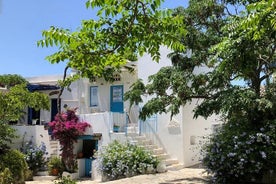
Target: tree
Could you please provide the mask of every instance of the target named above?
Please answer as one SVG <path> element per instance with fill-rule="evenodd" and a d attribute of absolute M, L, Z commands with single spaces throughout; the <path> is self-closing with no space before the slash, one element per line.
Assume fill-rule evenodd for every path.
<path fill-rule="evenodd" d="M 183 39 L 183 45 L 191 51 L 191 55 L 176 50 L 170 54 L 172 66 L 161 68 L 159 72 L 149 77 L 149 84 L 145 85 L 140 80 L 132 86 L 132 90 L 126 94 L 126 99 L 133 103 L 138 103 L 142 101 L 141 95 L 153 95 L 152 99 L 144 104 L 140 118 L 145 119 L 153 113 L 166 113 L 170 112 L 172 116 L 178 113 L 181 106 L 194 99 L 200 99 L 201 103 L 194 109 L 195 117 L 202 116 L 206 118 L 213 114 L 221 115 L 225 123 L 219 132 L 211 137 L 210 141 L 205 147 L 204 164 L 212 175 L 215 183 L 225 183 L 252 182 L 262 178 L 265 173 L 275 171 L 272 166 L 276 164 L 276 156 L 275 132 L 276 120 L 275 82 L 272 77 L 275 72 L 275 14 L 274 1 L 252 1 L 242 2 L 245 6 L 245 11 L 234 15 L 230 10 L 227 2 L 234 5 L 240 1 L 191 1 L 187 9 L 180 8 L 175 10 L 176 14 L 182 13 L 188 34 Z M 205 72 L 198 73 L 198 69 L 204 69 Z"/>
<path fill-rule="evenodd" d="M 17 121 L 23 114 L 24 116 L 25 110 L 28 106 L 37 109 L 49 109 L 49 100 L 47 95 L 36 92 L 29 92 L 27 88 L 27 81 L 19 75 L 0 75 L 0 82 L 3 86 L 7 86 L 7 90 L 0 91 L 0 152 L 1 152 L 7 149 L 9 144 L 15 136 L 15 131 L 8 123 L 11 121 Z"/>
<path fill-rule="evenodd" d="M 140 118 L 145 119 L 149 116 L 155 113 L 171 112 L 172 116 L 179 113 L 179 107 L 196 98 L 199 99 L 210 99 L 214 96 L 213 89 L 220 89 L 226 86 L 226 81 L 222 81 L 210 71 L 215 71 L 216 63 L 210 63 L 209 58 L 215 54 L 210 48 L 221 41 L 224 34 L 221 29 L 227 22 L 227 17 L 229 17 L 227 1 L 199 1 L 191 0 L 187 9 L 180 7 L 174 10 L 173 15 L 182 15 L 187 33 L 182 39 L 182 43 L 186 49 L 185 52 L 178 50 L 174 50 L 174 52 L 169 55 L 172 61 L 172 66 L 164 67 L 156 74 L 149 77 L 149 84 L 140 90 L 140 96 L 146 94 L 155 96 L 143 106 Z M 135 101 L 132 91 L 126 94 L 126 99 L 130 99 L 131 102 Z M 195 73 L 195 71 L 203 67 L 208 68 L 205 73 Z M 143 87 L 139 82 L 133 85 Z M 191 54 L 186 55 L 186 52 L 190 52 Z M 184 29 L 184 27 L 180 27 L 179 29 Z"/>
<path fill-rule="evenodd" d="M 146 52 L 151 54 L 152 58 L 156 61 L 160 59 L 159 45 L 166 45 L 174 49 L 183 50 L 184 48 L 180 41 L 181 36 L 186 33 L 184 29 L 178 29 L 183 23 L 181 18 L 177 16 L 171 17 L 171 10 L 160 10 L 160 5 L 163 0 L 137 0 L 133 1 L 123 0 L 113 0 L 109 1 L 93 0 L 89 0 L 85 3 L 87 8 L 98 8 L 97 13 L 99 20 L 83 20 L 79 30 L 72 32 L 68 30 L 52 26 L 50 29 L 42 33 L 43 39 L 38 42 L 38 46 L 44 47 L 53 46 L 59 46 L 59 51 L 45 58 L 51 63 L 68 62 L 64 72 L 64 76 L 63 80 L 60 84 L 62 88 L 59 94 L 59 98 L 63 92 L 64 88 L 70 86 L 71 82 L 83 77 L 88 78 L 92 80 L 96 78 L 104 77 L 106 81 L 114 81 L 113 76 L 114 72 L 120 72 L 123 67 L 131 71 L 134 69 L 125 65 L 127 62 L 136 60 L 138 55 L 142 55 Z M 80 71 L 73 76 L 67 77 L 67 70 L 70 68 Z"/>
<path fill-rule="evenodd" d="M 67 68 L 77 69 L 80 72 L 72 78 L 67 78 L 64 84 L 66 87 L 71 81 L 81 77 L 86 77 L 90 79 L 97 77 L 103 77 L 107 80 L 113 80 L 113 72 L 120 72 L 121 66 L 125 66 L 126 62 L 136 60 L 138 55 L 142 55 L 146 52 L 151 54 L 152 58 L 156 61 L 160 59 L 159 46 L 164 44 L 174 49 L 183 50 L 184 48 L 179 39 L 187 32 L 183 29 L 177 29 L 183 24 L 182 19 L 178 16 L 171 17 L 171 10 L 164 11 L 160 9 L 161 0 L 137 0 L 133 1 L 123 0 L 113 0 L 109 1 L 93 0 L 86 1 L 87 8 L 98 8 L 98 20 L 83 20 L 79 30 L 72 32 L 67 31 L 69 30 L 53 27 L 42 33 L 43 39 L 38 42 L 38 46 L 46 47 L 51 46 L 59 46 L 59 51 L 45 58 L 52 63 L 67 62 Z"/>
<path fill-rule="evenodd" d="M 273 64 L 275 51 L 273 44 L 274 40 L 267 37 L 263 37 L 258 40 L 252 40 L 248 35 L 249 29 L 244 29 L 240 25 L 246 15 L 240 14 L 234 15 L 230 13 L 228 2 L 232 4 L 240 1 L 190 1 L 189 7 L 185 9 L 181 8 L 176 9 L 174 14 L 183 14 L 185 27 L 188 33 L 184 37 L 182 42 L 185 48 L 191 51 L 191 55 L 176 50 L 169 55 L 172 61 L 172 66 L 162 68 L 158 73 L 149 77 L 149 84 L 145 86 L 139 81 L 133 85 L 133 90 L 126 94 L 126 98 L 135 103 L 142 102 L 138 97 L 142 95 L 147 94 L 155 96 L 143 106 L 140 117 L 144 119 L 154 113 L 171 112 L 172 116 L 179 112 L 179 107 L 194 99 L 202 99 L 203 101 L 195 110 L 195 117 L 200 115 L 206 117 L 212 114 L 224 114 L 228 116 L 245 111 L 251 123 L 260 121 L 255 115 L 256 111 L 252 110 L 252 106 L 256 109 L 262 109 L 264 102 L 261 94 L 262 84 L 266 83 L 265 87 L 270 86 L 271 81 L 270 79 L 275 69 Z M 244 82 L 242 86 L 236 83 L 238 80 Z M 198 73 L 198 71 L 204 67 L 204 72 Z M 260 116 L 264 115 L 260 112 Z"/>

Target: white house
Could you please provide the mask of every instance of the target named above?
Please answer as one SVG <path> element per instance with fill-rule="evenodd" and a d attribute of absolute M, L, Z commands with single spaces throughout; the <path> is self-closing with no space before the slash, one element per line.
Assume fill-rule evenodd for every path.
<path fill-rule="evenodd" d="M 147 77 L 157 72 L 160 68 L 172 64 L 166 55 L 171 51 L 163 47 L 161 50 L 161 59 L 159 63 L 153 62 L 149 55 L 145 55 L 136 62 L 130 64 L 135 70 L 131 73 L 125 70 L 121 73 L 114 76 L 115 81 L 113 83 L 107 82 L 102 79 L 91 81 L 87 79 L 82 79 L 75 82 L 70 86 L 70 90 L 64 90 L 60 100 L 61 106 L 78 107 L 78 113 L 81 119 L 93 125 L 78 142 L 75 148 L 75 153 L 82 152 L 84 157 L 79 159 L 79 173 L 80 177 L 90 175 L 91 165 L 90 158 L 94 149 L 99 149 L 115 139 L 123 141 L 129 140 L 136 144 L 140 144 L 151 150 L 164 161 L 168 169 L 174 169 L 191 166 L 200 163 L 199 158 L 200 143 L 202 136 L 210 134 L 213 128 L 219 124 L 215 116 L 206 120 L 202 118 L 194 119 L 192 110 L 199 102 L 195 101 L 181 108 L 179 114 L 170 119 L 170 114 L 158 114 L 153 116 L 144 122 L 138 120 L 139 111 L 139 107 L 135 106 L 129 109 L 129 102 L 123 100 L 123 95 L 138 78 L 140 78 L 147 83 Z M 16 127 L 21 135 L 25 135 L 25 139 L 31 139 L 38 144 L 43 141 L 49 149 L 50 155 L 58 154 L 58 145 L 56 141 L 51 140 L 44 125 L 52 120 L 57 112 L 58 90 L 57 81 L 62 79 L 62 76 L 41 76 L 26 79 L 33 85 L 33 90 L 38 90 L 48 94 L 51 100 L 51 110 L 36 112 L 30 108 L 24 118 L 20 121 Z M 20 145 L 23 139 L 19 139 L 16 145 Z M 197 72 L 202 72 L 205 68 L 199 68 Z M 119 130 L 114 129 L 115 124 L 119 126 Z"/>

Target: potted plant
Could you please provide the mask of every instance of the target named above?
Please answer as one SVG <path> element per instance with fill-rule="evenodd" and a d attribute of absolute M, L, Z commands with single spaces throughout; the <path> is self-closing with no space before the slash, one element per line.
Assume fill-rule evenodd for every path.
<path fill-rule="evenodd" d="M 116 124 L 114 124 L 113 127 L 113 132 L 119 132 L 120 126 Z"/>
<path fill-rule="evenodd" d="M 59 157 L 55 156 L 54 156 L 52 157 L 51 157 L 48 163 L 48 171 L 50 175 L 56 176 L 61 175 L 62 171 L 63 173 L 64 167 L 62 161 Z"/>

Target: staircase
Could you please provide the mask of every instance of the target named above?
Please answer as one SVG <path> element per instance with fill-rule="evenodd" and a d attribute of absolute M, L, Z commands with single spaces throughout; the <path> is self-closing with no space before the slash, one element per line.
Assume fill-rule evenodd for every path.
<path fill-rule="evenodd" d="M 127 133 L 128 139 L 130 142 L 130 143 L 138 145 L 153 153 L 154 156 L 158 158 L 166 165 L 166 169 L 169 170 L 179 170 L 183 168 L 183 165 L 179 163 L 180 162 L 176 159 L 171 158 L 169 154 L 167 154 L 165 150 L 162 148 L 153 143 L 150 139 L 143 135 L 139 135 L 136 130 L 138 128 L 136 127 L 128 127 L 127 129 Z"/>
<path fill-rule="evenodd" d="M 58 156 L 59 146 L 59 142 L 56 140 L 50 140 L 50 151 L 51 149 L 50 157 L 57 156 Z"/>

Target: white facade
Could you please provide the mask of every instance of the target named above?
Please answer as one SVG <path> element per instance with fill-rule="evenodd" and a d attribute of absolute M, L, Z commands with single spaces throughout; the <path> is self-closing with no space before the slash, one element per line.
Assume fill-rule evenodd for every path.
<path fill-rule="evenodd" d="M 161 56 L 159 63 L 153 62 L 149 55 L 145 55 L 138 60 L 137 65 L 133 73 L 129 73 L 128 71 L 124 71 L 117 77 L 122 78 L 112 83 L 107 82 L 102 79 L 98 79 L 95 81 L 90 81 L 87 79 L 82 79 L 72 83 L 69 90 L 65 89 L 61 97 L 61 108 L 65 105 L 72 107 L 78 107 L 78 113 L 81 119 L 86 121 L 93 126 L 85 133 L 88 135 L 101 134 L 101 138 L 97 137 L 99 148 L 105 146 L 114 139 L 126 140 L 125 133 L 113 133 L 113 124 L 120 121 L 125 121 L 125 115 L 121 119 L 110 113 L 112 104 L 111 100 L 114 96 L 111 91 L 112 87 L 117 86 L 122 86 L 123 92 L 128 91 L 131 85 L 140 77 L 146 84 L 148 76 L 156 73 L 162 67 L 171 65 L 171 61 L 167 56 L 171 51 L 164 47 L 160 48 Z M 192 101 L 192 103 L 180 108 L 179 114 L 170 119 L 170 114 L 158 114 L 155 118 L 154 131 L 144 133 L 154 142 L 161 147 L 173 158 L 178 160 L 185 168 L 199 163 L 199 155 L 201 137 L 212 133 L 212 126 L 219 123 L 215 116 L 206 120 L 202 118 L 194 119 L 192 112 L 198 101 Z M 56 85 L 57 81 L 62 79 L 62 76 L 43 76 L 26 79 L 31 83 L 36 84 L 47 84 Z M 135 106 L 129 110 L 129 102 L 123 102 L 123 111 L 129 115 L 130 123 L 134 125 L 138 125 L 138 115 L 139 107 Z M 34 128 L 31 126 L 22 126 L 21 135 L 28 130 L 25 128 L 32 127 L 29 132 L 35 134 L 37 145 L 41 141 L 45 141 L 47 147 L 49 140 L 49 136 L 45 135 L 41 136 L 37 131 L 43 131 L 43 128 Z M 40 111 L 40 116 L 38 124 L 42 125 L 51 121 L 51 111 Z M 52 100 L 58 97 L 57 90 L 42 91 L 50 96 L 48 97 Z M 82 142 L 79 142 L 75 149 L 76 153 L 82 151 Z M 22 120 L 19 124 L 26 125 L 26 121 Z M 205 68 L 201 68 L 196 72 L 203 72 Z M 149 99 L 144 98 L 145 101 Z"/>
<path fill-rule="evenodd" d="M 199 163 L 200 153 L 200 142 L 203 141 L 202 137 L 212 133 L 212 126 L 219 123 L 217 119 L 219 117 L 211 117 L 206 120 L 201 117 L 194 119 L 193 116 L 194 115 L 193 110 L 199 102 L 195 99 L 192 103 L 188 104 L 180 109 L 180 113 L 171 119 L 169 114 L 157 114 L 157 124 L 156 133 L 149 135 L 155 142 L 164 148 L 170 156 L 177 159 L 186 167 L 188 167 Z M 171 60 L 166 56 L 172 51 L 165 47 L 161 47 L 160 50 L 161 55 L 161 59 L 158 63 L 152 61 L 150 55 L 145 55 L 139 59 L 138 70 L 138 78 L 141 78 L 146 84 L 149 76 L 157 72 L 162 67 L 171 65 Z M 195 72 L 197 73 L 206 72 L 204 68 L 198 68 Z M 148 99 L 144 98 L 145 102 L 151 97 L 147 97 Z"/>

